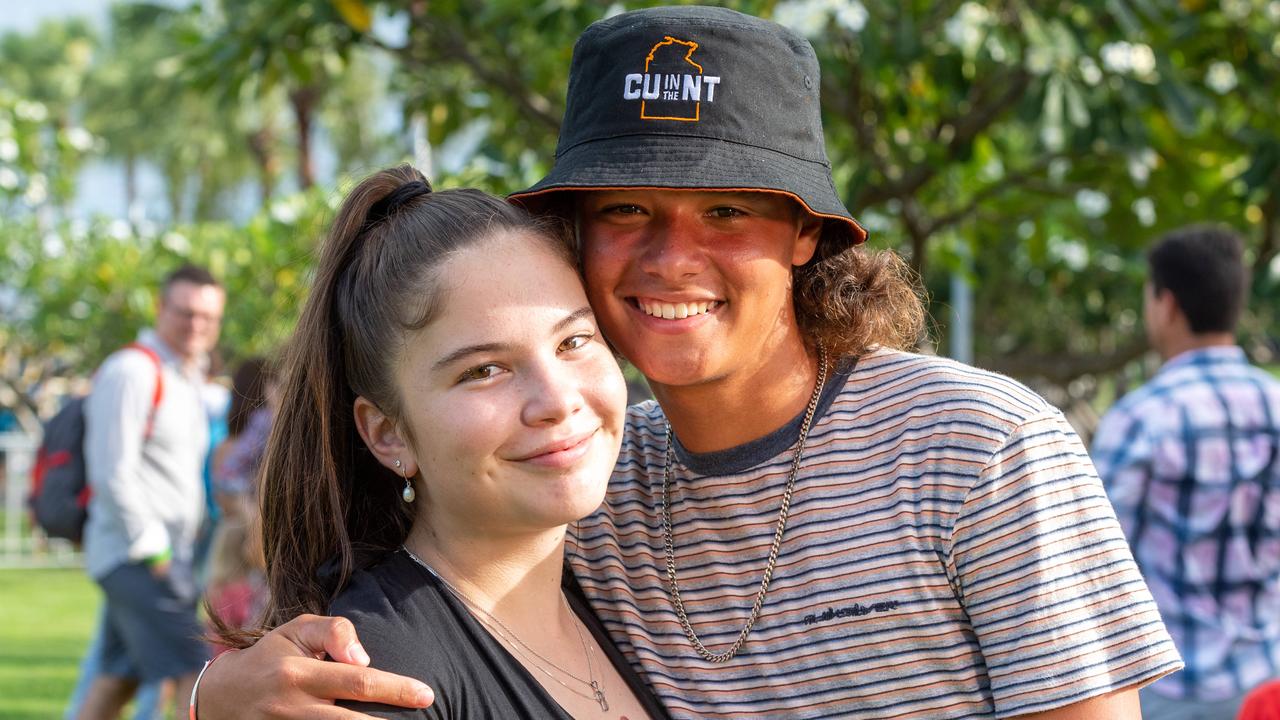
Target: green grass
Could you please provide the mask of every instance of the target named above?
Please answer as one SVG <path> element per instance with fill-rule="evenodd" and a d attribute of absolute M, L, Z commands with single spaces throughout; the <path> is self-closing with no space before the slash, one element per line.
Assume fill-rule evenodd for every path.
<path fill-rule="evenodd" d="M 49 570 L 0 570 L 0 717 L 4 720 L 47 720 L 60 718 L 75 682 L 79 662 L 94 629 L 100 602 L 99 591 L 80 568 Z"/>

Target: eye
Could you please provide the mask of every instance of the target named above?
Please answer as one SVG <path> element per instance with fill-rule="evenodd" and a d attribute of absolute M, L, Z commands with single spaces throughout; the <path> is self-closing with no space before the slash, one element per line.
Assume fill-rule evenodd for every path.
<path fill-rule="evenodd" d="M 602 214 L 633 215 L 637 215 L 643 212 L 640 206 L 632 204 L 613 204 L 600 209 Z"/>
<path fill-rule="evenodd" d="M 586 346 L 594 338 L 594 333 L 584 333 L 569 337 L 562 342 L 558 348 L 559 353 L 573 350 Z"/>
<path fill-rule="evenodd" d="M 463 372 L 457 381 L 461 382 L 482 381 L 493 377 L 500 373 L 502 369 L 496 364 L 490 363 L 471 368 Z"/>
<path fill-rule="evenodd" d="M 716 207 L 710 210 L 709 214 L 716 218 L 725 219 L 743 216 L 747 213 L 733 207 L 722 206 L 720 207 Z"/>

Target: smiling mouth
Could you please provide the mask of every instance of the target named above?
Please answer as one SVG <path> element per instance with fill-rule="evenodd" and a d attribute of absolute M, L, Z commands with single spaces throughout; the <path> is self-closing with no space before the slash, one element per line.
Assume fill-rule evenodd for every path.
<path fill-rule="evenodd" d="M 532 462 L 536 464 L 558 465 L 571 463 L 577 460 L 586 450 L 599 429 L 538 448 L 527 454 L 512 459 L 517 462 Z"/>
<path fill-rule="evenodd" d="M 652 317 L 670 320 L 675 319 L 683 319 L 711 313 L 724 304 L 723 301 L 702 301 L 682 303 L 672 303 L 640 298 L 631 298 L 632 304 L 642 312 Z"/>

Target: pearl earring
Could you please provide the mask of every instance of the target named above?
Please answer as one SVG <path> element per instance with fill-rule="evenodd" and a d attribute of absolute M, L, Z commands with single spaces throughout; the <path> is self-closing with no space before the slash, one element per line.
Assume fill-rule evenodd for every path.
<path fill-rule="evenodd" d="M 400 459 L 396 459 L 394 464 L 397 469 L 405 480 L 405 485 L 401 493 L 404 503 L 413 503 L 416 497 L 416 493 Z"/>

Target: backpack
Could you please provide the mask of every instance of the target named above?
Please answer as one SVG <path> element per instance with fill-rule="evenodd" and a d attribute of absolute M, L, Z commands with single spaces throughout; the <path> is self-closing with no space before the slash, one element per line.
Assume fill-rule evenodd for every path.
<path fill-rule="evenodd" d="M 80 544 L 87 519 L 91 489 L 88 484 L 84 453 L 85 422 L 84 415 L 85 396 L 70 399 L 43 427 L 43 435 L 32 471 L 32 490 L 28 501 L 36 524 L 51 538 L 61 538 Z M 151 439 L 156 412 L 163 396 L 163 376 L 161 360 L 154 350 L 138 343 L 132 343 L 124 347 L 142 352 L 156 365 L 156 384 L 143 440 Z"/>

